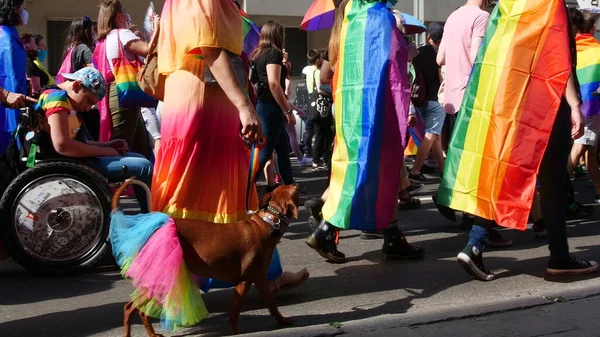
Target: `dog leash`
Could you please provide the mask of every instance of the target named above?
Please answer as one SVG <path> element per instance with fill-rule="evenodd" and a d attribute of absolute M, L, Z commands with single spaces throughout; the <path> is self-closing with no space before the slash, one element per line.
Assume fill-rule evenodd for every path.
<path fill-rule="evenodd" d="M 259 172 L 260 167 L 259 160 L 259 155 L 260 151 L 266 143 L 265 137 L 258 141 L 250 142 L 245 136 L 241 136 L 245 144 L 250 150 L 250 157 L 248 178 L 246 190 L 245 203 L 246 213 L 251 216 L 257 212 L 250 210 L 250 199 L 253 185 L 256 181 L 256 178 Z"/>

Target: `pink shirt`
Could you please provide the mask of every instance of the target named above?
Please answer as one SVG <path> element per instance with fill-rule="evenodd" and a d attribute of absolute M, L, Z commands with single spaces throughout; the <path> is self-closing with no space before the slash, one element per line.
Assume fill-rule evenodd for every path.
<path fill-rule="evenodd" d="M 460 108 L 466 87 L 473 65 L 470 60 L 471 44 L 472 37 L 484 37 L 487 24 L 489 17 L 489 13 L 481 9 L 477 6 L 466 5 L 459 8 L 450 15 L 444 27 L 444 32 L 442 40 L 445 50 L 446 70 L 444 96 L 444 110 L 449 114 L 456 114 Z"/>

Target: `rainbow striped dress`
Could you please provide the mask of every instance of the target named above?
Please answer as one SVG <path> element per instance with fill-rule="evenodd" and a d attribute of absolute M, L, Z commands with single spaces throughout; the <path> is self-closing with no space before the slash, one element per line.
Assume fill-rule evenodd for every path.
<path fill-rule="evenodd" d="M 584 117 L 588 118 L 600 114 L 600 99 L 596 96 L 592 96 L 593 92 L 596 92 L 600 85 L 600 42 L 591 35 L 587 34 L 581 34 L 576 37 L 577 57 L 577 75 L 580 85 L 582 100 L 582 105 L 581 109 Z"/>
<path fill-rule="evenodd" d="M 445 169 L 438 197 L 439 204 L 497 222 L 501 226 L 525 230 L 534 194 L 538 172 L 571 70 L 571 61 L 567 18 L 564 0 L 501 0 L 492 13 L 484 39 L 469 80 L 450 146 Z"/>
<path fill-rule="evenodd" d="M 340 50 L 334 78 L 334 99 L 336 115 L 336 132 L 335 147 L 332 160 L 332 174 L 329 197 L 323 208 L 324 219 L 336 227 L 346 229 L 372 230 L 388 227 L 396 202 L 398 183 L 403 162 L 403 153 L 406 143 L 407 118 L 410 99 L 410 85 L 407 66 L 408 52 L 407 42 L 396 27 L 394 16 L 380 2 L 352 0 L 346 6 L 345 17 L 341 32 Z"/>

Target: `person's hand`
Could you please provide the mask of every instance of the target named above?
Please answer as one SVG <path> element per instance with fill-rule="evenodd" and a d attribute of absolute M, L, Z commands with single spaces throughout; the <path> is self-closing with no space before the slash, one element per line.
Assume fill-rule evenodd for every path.
<path fill-rule="evenodd" d="M 582 114 L 580 108 L 575 108 L 577 109 L 572 109 L 571 116 L 572 129 L 571 134 L 573 141 L 582 137 L 584 133 L 584 123 Z"/>
<path fill-rule="evenodd" d="M 114 149 L 120 153 L 124 153 L 129 152 L 129 148 L 127 143 L 125 140 L 121 139 L 116 139 L 109 142 L 109 146 Z"/>
<path fill-rule="evenodd" d="M 250 106 L 244 110 L 239 112 L 240 121 L 242 125 L 242 134 L 251 142 L 261 139 L 262 135 L 261 130 L 261 125 L 259 117 L 254 107 Z"/>
<path fill-rule="evenodd" d="M 5 104 L 9 107 L 14 109 L 21 108 L 25 107 L 27 100 L 26 96 L 21 94 L 10 92 L 8 92 L 6 97 L 5 100 Z"/>
<path fill-rule="evenodd" d="M 296 125 L 296 119 L 293 113 L 289 113 L 291 114 L 286 114 L 286 125 L 290 125 L 292 126 Z"/>
<path fill-rule="evenodd" d="M 116 157 L 120 156 L 119 152 L 115 149 L 111 147 L 104 147 L 103 150 L 104 154 L 102 155 L 105 157 Z"/>
<path fill-rule="evenodd" d="M 411 128 L 415 126 L 417 122 L 417 120 L 416 115 L 409 115 L 408 122 L 408 127 Z"/>

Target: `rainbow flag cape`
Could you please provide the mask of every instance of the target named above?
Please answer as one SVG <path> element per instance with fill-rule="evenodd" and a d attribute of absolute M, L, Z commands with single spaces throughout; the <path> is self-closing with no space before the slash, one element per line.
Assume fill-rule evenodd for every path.
<path fill-rule="evenodd" d="M 600 100 L 598 96 L 593 96 L 592 93 L 597 91 L 600 85 L 600 42 L 591 35 L 587 34 L 583 34 L 576 37 L 577 56 L 577 77 L 579 81 L 583 103 L 581 108 L 582 112 L 586 118 L 600 114 Z"/>
<path fill-rule="evenodd" d="M 383 4 L 373 1 L 351 0 L 346 6 L 345 17 L 341 32 L 340 50 L 334 78 L 334 99 L 336 110 L 336 135 L 329 197 L 323 209 L 324 219 L 338 228 L 368 230 L 388 227 L 396 202 L 400 174 L 403 163 L 403 153 L 406 142 L 406 122 L 410 100 L 410 84 L 407 67 L 408 45 L 397 28 L 394 17 Z"/>
<path fill-rule="evenodd" d="M 568 25 L 564 0 L 502 0 L 493 11 L 482 46 L 477 57 L 465 94 L 451 142 L 444 173 L 438 196 L 439 204 L 495 221 L 502 226 L 525 230 L 532 202 L 539 168 L 571 70 L 571 59 L 569 46 Z"/>

